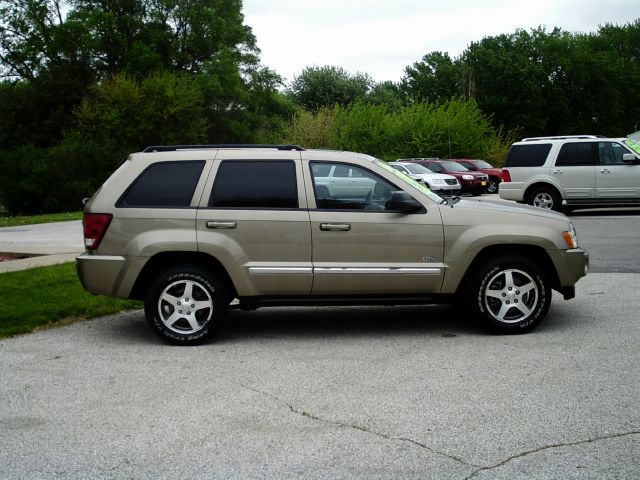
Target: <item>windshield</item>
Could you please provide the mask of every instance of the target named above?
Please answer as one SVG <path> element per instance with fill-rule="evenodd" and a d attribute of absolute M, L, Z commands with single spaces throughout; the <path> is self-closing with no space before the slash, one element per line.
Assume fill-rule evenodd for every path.
<path fill-rule="evenodd" d="M 484 169 L 493 168 L 497 168 L 495 167 L 489 163 L 483 160 L 475 160 L 474 162 L 477 167 L 480 168 Z"/>
<path fill-rule="evenodd" d="M 426 173 L 428 174 L 432 173 L 432 172 L 422 165 L 418 164 L 406 164 L 404 165 L 403 165 L 407 170 L 414 174 L 422 174 Z"/>
<path fill-rule="evenodd" d="M 640 144 L 629 138 L 629 139 L 624 140 L 623 143 L 628 147 L 635 153 L 640 156 Z"/>
<path fill-rule="evenodd" d="M 468 172 L 469 170 L 465 167 L 455 162 L 451 161 L 443 161 L 438 163 L 446 170 L 449 171 L 464 172 Z"/>

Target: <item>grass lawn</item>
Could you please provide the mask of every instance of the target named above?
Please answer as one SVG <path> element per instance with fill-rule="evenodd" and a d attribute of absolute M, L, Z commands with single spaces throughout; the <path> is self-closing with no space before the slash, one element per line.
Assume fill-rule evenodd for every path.
<path fill-rule="evenodd" d="M 70 321 L 90 318 L 114 313 L 124 310 L 142 308 L 142 302 L 90 295 L 81 287 L 73 262 L 54 266 L 0 274 L 0 338 L 30 332 L 39 327 L 47 327 L 66 323 Z"/>
<path fill-rule="evenodd" d="M 49 214 L 45 214 L 29 216 L 0 216 L 0 227 L 6 227 L 26 225 L 44 223 L 77 220 L 82 219 L 82 211 L 78 211 L 76 212 L 59 213 Z"/>

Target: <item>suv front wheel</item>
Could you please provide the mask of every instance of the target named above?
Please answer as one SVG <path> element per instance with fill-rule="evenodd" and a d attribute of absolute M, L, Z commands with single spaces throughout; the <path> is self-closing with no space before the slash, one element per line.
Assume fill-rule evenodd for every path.
<path fill-rule="evenodd" d="M 482 320 L 491 328 L 498 333 L 523 333 L 532 329 L 544 318 L 550 306 L 551 298 L 551 287 L 546 273 L 536 265 L 524 257 L 512 256 L 501 259 L 493 259 L 482 264 L 473 277 L 468 292 L 468 304 L 474 314 Z"/>
<path fill-rule="evenodd" d="M 215 274 L 195 266 L 183 266 L 170 268 L 161 273 L 149 289 L 145 302 L 145 313 L 147 320 L 155 332 L 162 338 L 171 343 L 181 345 L 195 345 L 203 342 L 211 336 L 215 325 L 225 315 L 229 301 L 226 286 Z"/>

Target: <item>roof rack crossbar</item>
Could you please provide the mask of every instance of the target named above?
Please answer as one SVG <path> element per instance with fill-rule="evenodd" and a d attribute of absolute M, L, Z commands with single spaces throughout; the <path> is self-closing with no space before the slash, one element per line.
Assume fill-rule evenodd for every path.
<path fill-rule="evenodd" d="M 306 150 L 302 147 L 297 145 L 281 144 L 205 144 L 201 145 L 162 145 L 150 146 L 144 149 L 142 153 L 159 152 L 164 152 L 182 150 L 205 149 L 221 149 L 244 148 L 256 148 L 284 150 L 302 151 Z"/>

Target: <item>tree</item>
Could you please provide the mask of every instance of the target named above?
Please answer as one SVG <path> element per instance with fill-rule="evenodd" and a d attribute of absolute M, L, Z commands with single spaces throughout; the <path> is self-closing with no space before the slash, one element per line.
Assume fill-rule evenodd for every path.
<path fill-rule="evenodd" d="M 424 56 L 421 61 L 405 68 L 405 74 L 401 82 L 401 89 L 412 101 L 443 102 L 460 94 L 460 66 L 451 59 L 448 53 L 434 51 Z"/>
<path fill-rule="evenodd" d="M 364 98 L 373 86 L 373 80 L 366 74 L 361 73 L 351 74 L 341 67 L 333 66 L 325 66 L 321 67 L 306 67 L 300 75 L 295 77 L 289 88 L 288 93 L 295 103 L 308 110 L 315 111 L 324 106 L 343 105 L 348 105 Z"/>

